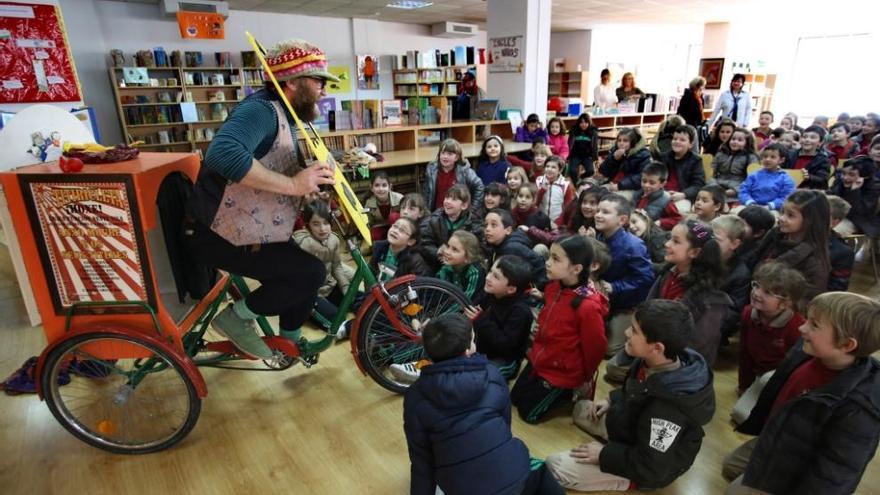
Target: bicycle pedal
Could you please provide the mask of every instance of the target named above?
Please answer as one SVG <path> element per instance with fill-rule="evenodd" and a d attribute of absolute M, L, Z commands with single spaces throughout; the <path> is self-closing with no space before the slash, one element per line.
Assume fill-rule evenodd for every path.
<path fill-rule="evenodd" d="M 306 368 L 310 368 L 318 363 L 319 359 L 319 353 L 314 355 L 306 356 L 301 356 L 297 358 Z"/>

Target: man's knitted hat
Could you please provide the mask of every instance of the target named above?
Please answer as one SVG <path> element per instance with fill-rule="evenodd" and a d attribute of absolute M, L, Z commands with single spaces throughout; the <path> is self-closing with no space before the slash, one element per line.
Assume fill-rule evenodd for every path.
<path fill-rule="evenodd" d="M 272 73 L 280 81 L 302 77 L 313 77 L 338 82 L 339 78 L 328 72 L 328 64 L 324 52 L 316 46 L 301 39 L 294 39 L 281 42 L 267 52 L 266 60 Z"/>

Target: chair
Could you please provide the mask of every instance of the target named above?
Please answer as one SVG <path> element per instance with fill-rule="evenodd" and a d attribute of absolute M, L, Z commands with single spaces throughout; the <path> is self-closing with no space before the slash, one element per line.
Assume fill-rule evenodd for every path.
<path fill-rule="evenodd" d="M 794 182 L 796 186 L 799 186 L 804 180 L 803 172 L 799 169 L 783 169 L 791 178 Z"/>
<path fill-rule="evenodd" d="M 714 174 L 714 171 L 711 165 L 713 160 L 713 155 L 705 153 L 701 155 L 702 159 L 705 178 L 707 181 L 713 178 Z"/>
<path fill-rule="evenodd" d="M 851 246 L 854 252 L 858 252 L 861 248 L 865 247 L 869 250 L 868 255 L 871 259 L 874 277 L 875 282 L 880 278 L 880 265 L 876 255 L 877 247 L 870 244 L 875 241 L 863 234 L 852 234 L 852 235 L 841 238 L 847 245 Z"/>

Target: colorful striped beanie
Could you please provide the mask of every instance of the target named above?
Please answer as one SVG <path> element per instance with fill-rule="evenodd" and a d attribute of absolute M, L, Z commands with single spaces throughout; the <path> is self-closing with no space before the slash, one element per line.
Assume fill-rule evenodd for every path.
<path fill-rule="evenodd" d="M 280 81 L 303 77 L 314 77 L 336 82 L 340 80 L 328 71 L 328 64 L 324 52 L 316 46 L 303 40 L 297 39 L 291 39 L 280 43 L 267 52 L 266 60 L 272 73 Z"/>

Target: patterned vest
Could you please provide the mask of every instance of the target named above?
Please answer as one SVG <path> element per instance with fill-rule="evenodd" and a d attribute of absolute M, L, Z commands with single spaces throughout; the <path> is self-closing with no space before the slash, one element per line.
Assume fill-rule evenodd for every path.
<path fill-rule="evenodd" d="M 239 183 L 229 182 L 225 188 L 223 196 L 211 226 L 212 230 L 235 246 L 284 242 L 290 241 L 302 198 L 255 189 Z M 278 132 L 269 152 L 259 160 L 262 165 L 272 171 L 291 177 L 300 171 L 305 165 L 289 129 L 289 125 L 285 117 L 285 113 L 279 102 L 272 101 L 278 121 Z"/>

